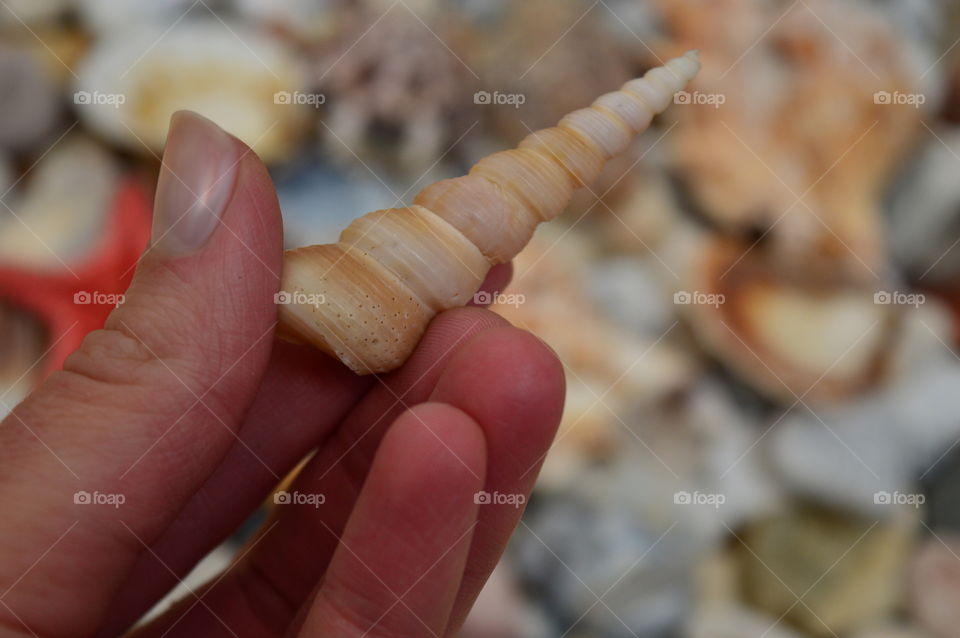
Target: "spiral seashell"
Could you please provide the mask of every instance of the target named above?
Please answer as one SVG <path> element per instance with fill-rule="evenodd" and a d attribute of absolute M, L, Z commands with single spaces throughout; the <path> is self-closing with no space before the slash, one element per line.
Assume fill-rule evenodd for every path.
<path fill-rule="evenodd" d="M 467 303 L 478 289 L 491 265 L 509 261 L 527 244 L 536 226 L 561 214 L 576 189 L 595 180 L 607 160 L 625 150 L 633 136 L 645 130 L 655 114 L 664 111 L 675 93 L 684 87 L 700 69 L 696 51 L 678 57 L 596 100 L 592 106 L 569 113 L 555 127 L 531 133 L 517 149 L 495 153 L 479 161 L 466 176 L 444 180 L 428 186 L 416 196 L 412 206 L 369 213 L 347 226 L 337 244 L 303 247 L 285 252 L 279 308 L 280 336 L 288 340 L 309 343 L 334 356 L 359 374 L 387 372 L 405 363 L 435 313 Z"/>

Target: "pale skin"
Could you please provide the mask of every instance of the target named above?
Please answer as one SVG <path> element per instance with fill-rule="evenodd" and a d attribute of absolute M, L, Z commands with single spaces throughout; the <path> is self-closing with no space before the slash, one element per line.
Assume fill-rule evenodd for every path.
<path fill-rule="evenodd" d="M 528 496 L 559 421 L 563 398 L 563 366 L 541 341 L 482 308 L 457 309 L 438 315 L 406 366 L 384 377 L 358 377 L 319 351 L 274 340 L 282 241 L 280 213 L 270 178 L 257 157 L 237 140 L 238 176 L 220 225 L 199 253 L 172 258 L 147 250 L 123 305 L 112 312 L 104 330 L 89 334 L 80 349 L 0 425 L 0 636 L 116 636 L 128 631 L 132 623 L 268 497 L 273 486 L 311 450 L 316 451 L 288 490 L 323 495 L 324 504 L 274 506 L 269 520 L 224 574 L 186 597 L 162 617 L 137 632 L 137 636 L 443 636 L 455 633 L 504 548 L 523 511 L 510 505 L 478 505 L 473 497 L 478 490 Z M 123 494 L 121 506 L 74 503 L 75 493 Z M 490 290 L 503 289 L 510 269 L 498 266 L 483 285 Z"/>

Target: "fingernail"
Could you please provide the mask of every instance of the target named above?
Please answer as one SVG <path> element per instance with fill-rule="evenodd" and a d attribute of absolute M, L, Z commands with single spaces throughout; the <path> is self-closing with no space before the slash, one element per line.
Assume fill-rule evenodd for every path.
<path fill-rule="evenodd" d="M 240 148 L 229 135 L 209 120 L 191 111 L 179 111 L 172 116 L 157 187 L 151 238 L 151 252 L 163 257 L 177 257 L 195 254 L 204 247 L 217 228 L 235 185 Z"/>

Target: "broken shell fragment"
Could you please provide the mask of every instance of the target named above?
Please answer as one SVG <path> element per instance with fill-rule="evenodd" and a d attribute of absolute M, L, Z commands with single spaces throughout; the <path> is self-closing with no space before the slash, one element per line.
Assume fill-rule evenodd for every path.
<path fill-rule="evenodd" d="M 875 302 L 874 291 L 843 283 L 804 280 L 791 271 L 772 268 L 766 256 L 744 242 L 715 239 L 692 233 L 680 238 L 680 233 L 671 240 L 670 254 L 688 256 L 684 277 L 674 299 L 702 346 L 759 391 L 776 401 L 791 403 L 800 398 L 813 403 L 830 402 L 865 391 L 880 382 L 885 376 L 888 355 L 887 340 L 897 326 L 898 308 Z"/>
<path fill-rule="evenodd" d="M 491 264 L 509 260 L 521 250 L 539 223 L 551 219 L 563 211 L 576 187 L 590 180 L 606 159 L 623 150 L 636 130 L 628 122 L 641 123 L 637 109 L 663 110 L 674 91 L 686 84 L 700 68 L 695 51 L 680 59 L 669 62 L 667 67 L 629 84 L 653 95 L 654 108 L 637 92 L 623 89 L 621 99 L 601 98 L 604 103 L 575 112 L 562 119 L 555 134 L 532 134 L 521 148 L 490 155 L 476 164 L 467 176 L 434 184 L 417 196 L 412 207 L 373 212 L 354 221 L 341 235 L 339 244 L 307 247 L 285 253 L 279 309 L 280 335 L 294 341 L 309 343 L 340 359 L 358 374 L 386 372 L 402 365 L 417 344 L 430 319 L 439 311 L 463 305 L 474 295 Z M 565 142 L 555 147 L 550 141 L 560 138 Z"/>

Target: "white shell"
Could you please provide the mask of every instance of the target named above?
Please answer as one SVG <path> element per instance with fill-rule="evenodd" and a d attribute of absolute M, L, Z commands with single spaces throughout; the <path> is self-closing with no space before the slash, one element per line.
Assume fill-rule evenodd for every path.
<path fill-rule="evenodd" d="M 169 31 L 147 26 L 112 33 L 100 42 L 79 68 L 74 99 L 85 122 L 102 135 L 139 153 L 159 155 L 165 140 L 170 116 L 179 109 L 193 110 L 212 120 L 248 144 L 267 162 L 280 157 L 292 143 L 305 107 L 283 98 L 298 88 L 299 82 L 291 52 L 278 42 L 234 25 L 226 25 L 214 20 L 185 20 Z"/>

